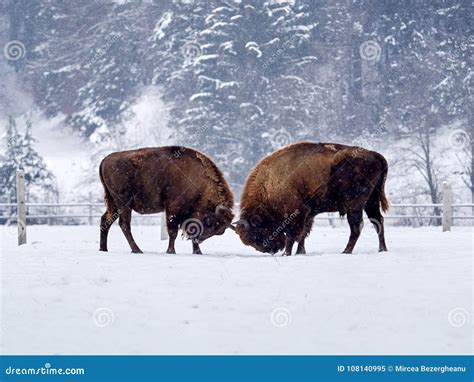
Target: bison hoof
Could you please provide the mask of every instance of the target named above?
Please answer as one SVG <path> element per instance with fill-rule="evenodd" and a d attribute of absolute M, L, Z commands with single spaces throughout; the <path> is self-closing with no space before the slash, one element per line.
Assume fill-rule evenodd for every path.
<path fill-rule="evenodd" d="M 202 252 L 199 250 L 195 251 L 193 251 L 193 254 L 202 255 Z"/>
<path fill-rule="evenodd" d="M 305 255 L 306 253 L 307 252 L 303 249 L 304 250 L 299 250 L 295 253 L 297 254 L 301 254 Z"/>
<path fill-rule="evenodd" d="M 99 248 L 99 251 L 106 252 L 108 252 L 107 248 Z"/>
<path fill-rule="evenodd" d="M 132 250 L 132 253 L 142 254 L 143 252 L 139 249 L 136 249 Z"/>
<path fill-rule="evenodd" d="M 176 253 L 175 249 L 167 249 L 166 253 L 169 254 L 176 254 Z"/>
<path fill-rule="evenodd" d="M 352 254 L 352 251 L 350 250 L 345 250 L 341 253 L 344 254 Z"/>
<path fill-rule="evenodd" d="M 379 252 L 386 252 L 389 250 L 385 247 L 381 248 L 380 247 Z"/>

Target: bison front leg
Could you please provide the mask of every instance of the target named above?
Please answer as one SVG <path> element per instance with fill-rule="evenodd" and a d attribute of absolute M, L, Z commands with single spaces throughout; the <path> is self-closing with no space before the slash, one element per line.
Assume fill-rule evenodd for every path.
<path fill-rule="evenodd" d="M 201 255 L 202 253 L 200 249 L 199 244 L 196 242 L 194 241 L 192 242 L 193 246 L 193 254 L 199 254 Z"/>
<path fill-rule="evenodd" d="M 132 253 L 144 253 L 140 249 L 135 242 L 131 232 L 131 225 L 130 227 L 131 219 L 131 208 L 125 207 L 120 210 L 119 215 L 119 225 L 130 246 Z"/>
<path fill-rule="evenodd" d="M 305 239 L 303 239 L 298 242 L 298 244 L 296 254 L 306 254 L 305 245 Z"/>
<path fill-rule="evenodd" d="M 356 243 L 360 235 L 361 230 L 362 216 L 362 210 L 358 210 L 356 211 L 349 211 L 347 217 L 351 232 L 349 240 L 347 245 L 343 253 L 351 254 Z"/>
<path fill-rule="evenodd" d="M 166 253 L 171 254 L 176 254 L 175 247 L 175 241 L 178 233 L 179 227 L 172 224 L 173 223 L 168 222 L 167 228 L 169 237 L 169 244 Z"/>
<path fill-rule="evenodd" d="M 286 239 L 285 250 L 283 254 L 283 256 L 291 256 L 292 248 L 295 241 L 295 239 L 291 237 L 287 236 Z"/>

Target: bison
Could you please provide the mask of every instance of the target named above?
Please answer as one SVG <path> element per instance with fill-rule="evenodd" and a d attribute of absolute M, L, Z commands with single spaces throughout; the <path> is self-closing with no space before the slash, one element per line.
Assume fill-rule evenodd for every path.
<path fill-rule="evenodd" d="M 347 215 L 351 233 L 348 243 L 343 253 L 351 253 L 361 232 L 364 209 L 377 231 L 379 243 L 379 251 L 387 251 L 384 236 L 383 218 L 380 209 L 388 211 L 388 201 L 385 195 L 384 186 L 387 173 L 387 162 L 381 154 L 361 148 L 337 144 L 303 142 L 290 145 L 275 152 L 261 160 L 249 175 L 242 194 L 240 207 L 241 211 L 240 218 L 235 224 L 235 229 L 244 244 L 249 245 L 262 252 L 273 253 L 285 249 L 284 255 L 291 255 L 294 242 L 298 242 L 296 254 L 305 254 L 304 242 L 312 227 L 314 218 L 317 214 L 325 212 L 338 212 L 342 216 Z"/>
<path fill-rule="evenodd" d="M 169 242 L 167 253 L 175 253 L 175 241 L 179 229 L 183 229 L 183 234 L 192 240 L 193 254 L 201 254 L 199 244 L 214 235 L 222 235 L 233 219 L 233 195 L 222 173 L 212 161 L 202 153 L 186 147 L 170 146 L 169 147 L 147 148 L 113 153 L 104 158 L 100 165 L 100 179 L 104 188 L 106 209 L 101 219 L 100 250 L 107 251 L 107 238 L 110 227 L 118 217 L 119 225 L 134 254 L 142 252 L 133 238 L 130 227 L 132 210 L 142 214 L 151 214 L 165 211 Z"/>

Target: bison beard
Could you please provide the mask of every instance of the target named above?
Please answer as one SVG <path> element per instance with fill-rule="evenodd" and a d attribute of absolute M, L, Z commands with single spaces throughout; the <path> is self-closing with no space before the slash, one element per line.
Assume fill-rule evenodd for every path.
<path fill-rule="evenodd" d="M 380 210 L 388 211 L 388 202 L 383 191 L 387 172 L 387 163 L 384 157 L 378 153 L 361 148 L 336 144 L 314 143 L 304 142 L 291 145 L 277 151 L 260 161 L 248 177 L 241 198 L 241 214 L 235 228 L 244 244 L 249 245 L 262 252 L 275 253 L 283 249 L 285 255 L 291 255 L 294 242 L 298 242 L 297 253 L 305 253 L 304 241 L 311 230 L 314 218 L 317 214 L 325 212 L 339 212 L 341 216 L 346 215 L 352 232 L 343 253 L 351 253 L 362 230 L 364 209 L 377 231 L 379 242 L 379 251 L 386 251 L 383 220 Z M 292 215 L 291 222 L 286 223 Z"/>
<path fill-rule="evenodd" d="M 109 154 L 101 163 L 99 171 L 105 194 L 106 211 L 101 218 L 100 251 L 107 251 L 107 238 L 110 227 L 117 218 L 122 231 L 134 253 L 142 252 L 133 238 L 130 227 L 132 210 L 142 214 L 151 214 L 165 211 L 169 240 L 168 253 L 175 253 L 175 241 L 179 229 L 183 229 L 183 235 L 192 240 L 193 253 L 200 254 L 199 244 L 211 236 L 223 234 L 232 221 L 233 195 L 222 174 L 215 164 L 206 156 L 192 149 L 175 146 L 156 148 L 146 148 Z"/>

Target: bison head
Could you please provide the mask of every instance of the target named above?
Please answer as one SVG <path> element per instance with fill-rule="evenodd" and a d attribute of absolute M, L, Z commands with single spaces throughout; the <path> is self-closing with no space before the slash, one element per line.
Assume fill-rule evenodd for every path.
<path fill-rule="evenodd" d="M 222 205 L 219 205 L 214 208 L 209 208 L 205 213 L 196 214 L 196 218 L 192 218 L 188 219 L 182 224 L 183 234 L 190 239 L 198 243 L 201 243 L 205 240 L 215 235 L 222 235 L 226 229 L 230 227 L 234 215 L 231 209 Z"/>
<path fill-rule="evenodd" d="M 240 237 L 241 241 L 246 245 L 249 245 L 261 252 L 274 254 L 283 249 L 285 245 L 285 236 L 283 232 L 279 232 L 272 223 L 272 219 L 264 218 L 260 215 L 255 214 L 248 216 L 244 212 L 239 220 L 235 224 L 235 230 Z"/>

